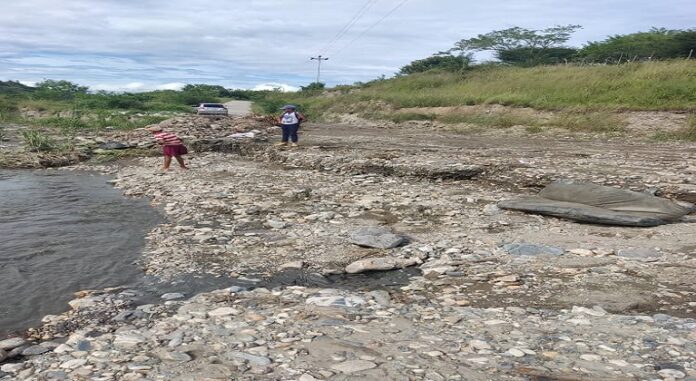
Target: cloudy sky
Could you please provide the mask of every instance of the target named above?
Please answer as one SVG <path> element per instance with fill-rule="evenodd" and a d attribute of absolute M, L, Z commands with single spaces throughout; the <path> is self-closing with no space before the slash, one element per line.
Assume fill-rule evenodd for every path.
<path fill-rule="evenodd" d="M 570 45 L 579 46 L 588 41 L 604 39 L 608 35 L 642 31 L 654 26 L 681 29 L 696 27 L 696 0 L 557 0 L 500 0 L 494 1 L 436 0 L 222 0 L 207 2 L 184 0 L 3 0 L 0 16 L 0 80 L 18 80 L 29 83 L 47 79 L 66 79 L 97 89 L 121 91 L 137 91 L 159 88 L 177 88 L 187 83 L 219 84 L 230 88 L 252 88 L 281 85 L 291 88 L 313 82 L 317 63 L 308 59 L 319 54 L 330 57 L 322 66 L 322 81 L 332 85 L 373 79 L 384 74 L 390 76 L 408 62 L 448 48 L 456 41 L 493 30 L 516 26 L 539 29 L 559 24 L 580 24 L 584 28 L 574 35 Z"/>

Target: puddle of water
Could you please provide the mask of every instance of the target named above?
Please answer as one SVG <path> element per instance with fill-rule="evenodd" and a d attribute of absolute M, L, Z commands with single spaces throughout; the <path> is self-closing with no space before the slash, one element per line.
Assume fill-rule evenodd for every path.
<path fill-rule="evenodd" d="M 303 270 L 286 270 L 276 274 L 269 278 L 264 279 L 260 285 L 266 287 L 289 286 L 294 285 L 310 287 L 321 287 L 343 289 L 357 291 L 369 291 L 381 289 L 397 288 L 409 284 L 411 277 L 421 275 L 421 271 L 416 267 L 387 271 L 375 271 L 358 274 L 344 274 L 332 275 L 325 277 L 316 273 L 307 272 Z"/>

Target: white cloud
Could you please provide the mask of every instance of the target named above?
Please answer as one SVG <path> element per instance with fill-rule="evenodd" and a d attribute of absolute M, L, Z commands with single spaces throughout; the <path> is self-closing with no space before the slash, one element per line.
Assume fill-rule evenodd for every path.
<path fill-rule="evenodd" d="M 183 88 L 183 87 L 187 85 L 184 83 L 178 82 L 174 82 L 172 83 L 168 83 L 156 86 L 155 89 L 158 90 L 179 90 Z"/>
<path fill-rule="evenodd" d="M 279 83 L 265 83 L 261 84 L 258 84 L 251 89 L 260 91 L 263 90 L 279 90 L 283 92 L 292 92 L 300 90 L 300 87 L 292 86 L 287 84 Z"/>
<path fill-rule="evenodd" d="M 146 86 L 144 83 L 140 82 L 133 82 L 125 85 L 124 88 L 130 90 L 138 90 L 142 89 Z"/>
<path fill-rule="evenodd" d="M 411 61 L 451 47 L 456 41 L 490 31 L 517 25 L 530 28 L 542 28 L 556 24 L 580 24 L 586 26 L 570 41 L 575 45 L 619 33 L 628 33 L 656 26 L 681 29 L 692 27 L 696 4 L 693 0 L 586 0 L 509 0 L 497 2 L 465 2 L 458 0 L 411 0 L 396 12 L 362 35 L 402 0 L 380 0 L 339 41 L 321 51 L 355 13 L 363 2 L 339 0 L 264 0 L 224 2 L 205 4 L 181 0 L 156 1 L 90 0 L 74 0 L 63 2 L 52 0 L 23 0 L 3 3 L 0 15 L 0 80 L 40 81 L 45 78 L 66 79 L 95 88 L 100 87 L 126 89 L 129 83 L 144 83 L 142 89 L 176 83 L 207 83 L 233 87 L 252 88 L 260 83 L 284 83 L 296 88 L 314 81 L 317 63 L 308 58 L 320 53 L 331 58 L 323 64 L 322 81 L 331 84 L 370 80 L 383 74 L 390 75 Z"/>
<path fill-rule="evenodd" d="M 158 84 L 154 83 L 133 82 L 124 84 L 112 83 L 100 83 L 89 87 L 91 91 L 125 92 L 139 92 L 157 90 L 178 90 L 182 88 L 187 84 L 183 83 L 164 83 Z"/>

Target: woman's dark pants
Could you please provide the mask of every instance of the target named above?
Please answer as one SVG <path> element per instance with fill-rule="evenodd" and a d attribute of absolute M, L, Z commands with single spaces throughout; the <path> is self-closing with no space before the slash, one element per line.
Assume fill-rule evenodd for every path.
<path fill-rule="evenodd" d="M 296 124 L 282 125 L 282 142 L 287 142 L 290 140 L 294 143 L 298 143 L 298 134 L 297 134 L 299 127 L 299 123 Z"/>

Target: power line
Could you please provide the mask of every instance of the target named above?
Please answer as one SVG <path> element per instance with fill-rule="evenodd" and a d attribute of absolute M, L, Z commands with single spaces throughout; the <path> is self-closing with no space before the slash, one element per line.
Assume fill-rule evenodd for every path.
<path fill-rule="evenodd" d="M 320 53 L 326 52 L 329 49 L 345 35 L 365 14 L 371 7 L 375 5 L 378 0 L 367 0 L 358 10 L 352 17 L 334 36 L 320 51 Z"/>
<path fill-rule="evenodd" d="M 350 42 L 334 52 L 334 56 L 339 54 L 348 47 L 354 43 L 365 35 L 371 30 L 378 25 L 396 11 L 407 3 L 410 0 L 403 0 L 393 8 L 382 17 L 373 24 L 363 31 L 362 33 L 352 40 Z"/>

